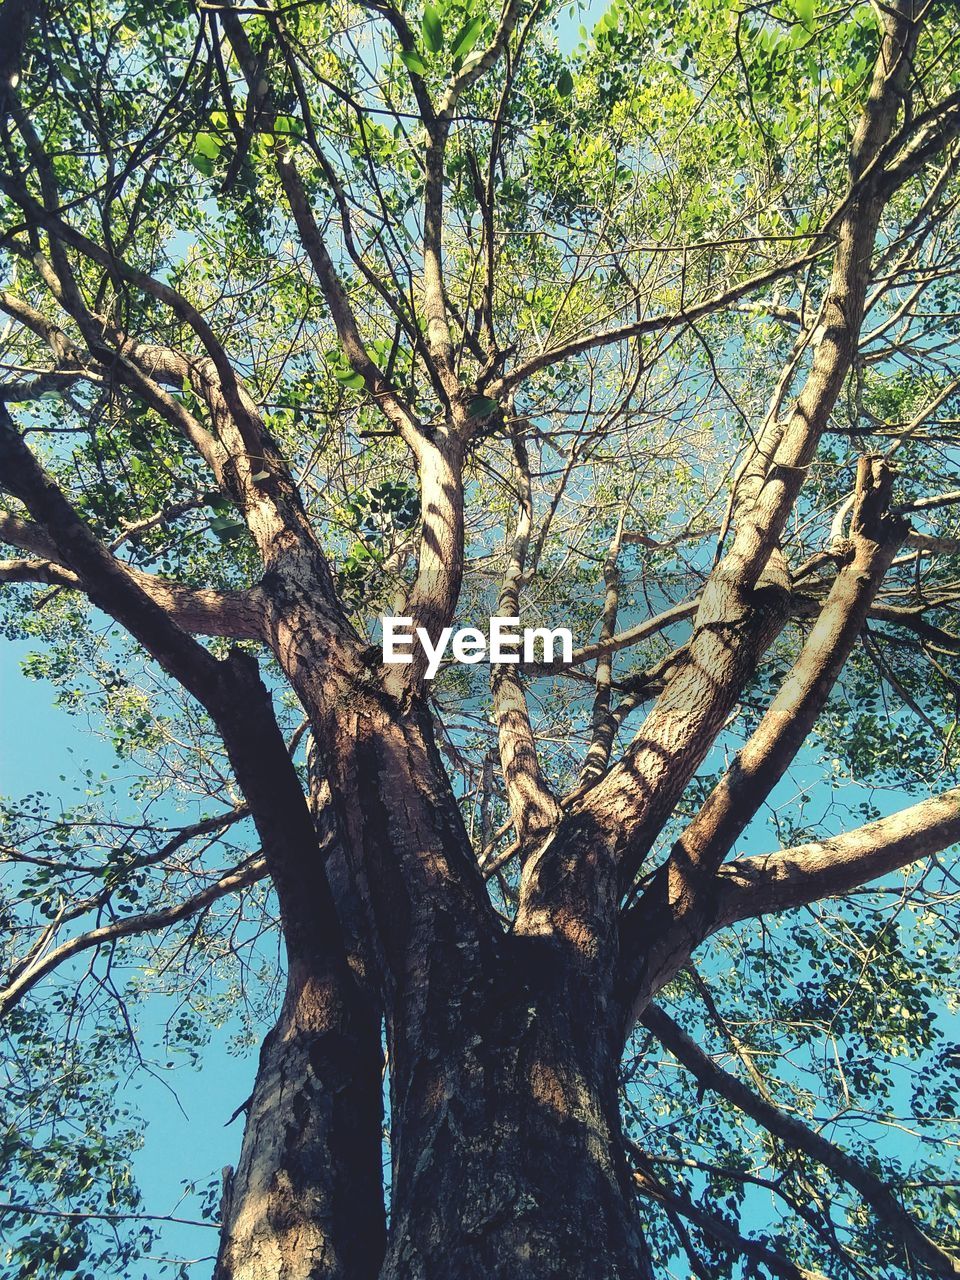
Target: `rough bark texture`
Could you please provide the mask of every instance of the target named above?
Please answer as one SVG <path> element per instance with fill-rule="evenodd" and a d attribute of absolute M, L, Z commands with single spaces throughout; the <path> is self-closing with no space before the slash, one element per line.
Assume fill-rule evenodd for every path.
<path fill-rule="evenodd" d="M 449 1277 L 536 1280 L 564 1277 L 597 1280 L 648 1280 L 652 1277 L 622 1143 L 617 1088 L 618 1046 L 609 1015 L 581 981 L 559 977 L 570 970 L 561 946 L 533 938 L 508 938 L 495 969 L 444 1013 L 430 1045 L 399 1043 L 392 1078 L 394 1179 L 391 1242 L 382 1280 L 430 1280 Z"/>
<path fill-rule="evenodd" d="M 226 1174 L 221 1216 L 225 1226 L 214 1280 L 369 1280 L 378 1274 L 385 1241 L 385 1222 L 380 1174 L 382 1133 L 380 1024 L 378 1015 L 355 986 L 292 969 L 280 1018 L 263 1043 L 254 1091 L 248 1101 L 243 1145 L 236 1172 Z"/>

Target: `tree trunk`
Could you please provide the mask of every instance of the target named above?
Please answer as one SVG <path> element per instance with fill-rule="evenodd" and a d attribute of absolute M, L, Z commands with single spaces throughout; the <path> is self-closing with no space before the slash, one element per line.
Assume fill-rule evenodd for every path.
<path fill-rule="evenodd" d="M 383 1257 L 385 1230 L 382 1182 L 382 1059 L 379 1016 L 355 983 L 306 972 L 293 964 L 279 1021 L 263 1043 L 254 1091 L 249 1101 L 241 1156 L 235 1174 L 226 1180 L 222 1210 L 223 1227 L 214 1280 L 373 1280 Z"/>
<path fill-rule="evenodd" d="M 584 983 L 556 981 L 563 967 L 555 945 L 542 939 L 506 938 L 497 976 L 485 975 L 415 1045 L 398 1037 L 391 1073 L 393 1180 L 391 1240 L 380 1280 L 551 1280 L 650 1280 L 652 1274 L 623 1151 L 617 1092 L 618 1041 L 608 1030 L 610 1019 Z"/>
<path fill-rule="evenodd" d="M 652 1275 L 621 1141 L 617 1083 L 621 1017 L 612 997 L 614 930 L 608 922 L 595 934 L 538 916 L 526 934 L 505 935 L 486 893 L 450 782 L 439 758 L 427 709 L 421 700 L 397 701 L 372 689 L 369 674 L 344 647 L 328 652 L 323 669 L 311 650 L 309 628 L 285 636 L 284 656 L 319 743 L 316 764 L 330 790 L 327 811 L 343 854 L 347 901 L 360 908 L 378 952 L 367 960 L 378 973 L 390 1049 L 392 1182 L 390 1233 L 379 1280 L 649 1280 Z M 340 1275 L 302 1265 L 297 1277 Z M 242 1275 L 260 1280 L 261 1272 L 222 1272 L 216 1280 Z M 342 911 L 345 894 L 334 889 Z"/>

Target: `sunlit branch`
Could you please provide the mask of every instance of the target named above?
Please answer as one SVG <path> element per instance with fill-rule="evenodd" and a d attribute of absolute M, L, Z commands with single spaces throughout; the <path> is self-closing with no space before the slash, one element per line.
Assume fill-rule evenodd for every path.
<path fill-rule="evenodd" d="M 256 855 L 199 892 L 180 902 L 151 912 L 123 917 L 68 939 L 35 956 L 0 993 L 0 1017 L 5 1016 L 41 980 L 72 957 L 82 952 L 113 943 L 123 938 L 155 933 L 181 921 L 193 917 L 227 895 L 235 894 L 266 876 L 266 863 L 261 855 Z"/>

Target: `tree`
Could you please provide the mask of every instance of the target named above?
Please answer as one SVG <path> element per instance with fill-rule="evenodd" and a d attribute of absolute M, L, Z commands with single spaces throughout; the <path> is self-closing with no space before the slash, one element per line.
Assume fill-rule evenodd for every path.
<path fill-rule="evenodd" d="M 958 469 L 960 14 L 940 0 L 848 3 L 615 0 L 589 31 L 550 4 L 208 4 L 22 3 L 2 11 L 4 345 L 0 419 L 6 630 L 41 643 L 27 670 L 97 715 L 131 779 L 118 792 L 92 774 L 73 810 L 34 796 L 7 802 L 3 1012 L 12 1059 L 4 1155 L 15 1192 L 0 1210 L 11 1237 L 9 1275 L 110 1273 L 141 1246 L 98 1246 L 95 1228 L 141 1209 L 109 1127 L 130 1124 L 111 1099 L 109 1020 L 179 976 L 184 992 L 172 1039 L 199 1047 L 203 1021 L 249 998 L 254 1027 L 282 984 L 260 1055 L 237 1167 L 224 1179 L 217 1280 L 663 1276 L 959 1276 L 960 1214 L 950 1164 L 957 1061 L 948 1021 L 955 876 L 945 852 L 960 838 L 957 725 Z M 377 620 L 401 615 L 436 644 L 444 628 L 498 616 L 574 631 L 574 654 L 485 664 L 383 663 Z M 55 1103 L 32 1078 L 54 1043 L 70 1045 Z M 43 1128 L 92 1105 L 108 1108 L 103 1127 Z M 381 1166 L 386 1123 L 391 1168 L 386 1206 Z M 925 1146 L 890 1137 L 899 1122 Z"/>

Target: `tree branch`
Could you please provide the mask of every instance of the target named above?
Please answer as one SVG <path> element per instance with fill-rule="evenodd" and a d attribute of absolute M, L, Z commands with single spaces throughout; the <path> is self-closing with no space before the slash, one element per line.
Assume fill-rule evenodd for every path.
<path fill-rule="evenodd" d="M 263 855 L 254 855 L 239 866 L 187 899 L 155 911 L 124 917 L 72 937 L 35 958 L 18 972 L 16 977 L 0 992 L 0 1017 L 5 1016 L 42 979 L 73 956 L 123 938 L 155 932 L 195 915 L 223 897 L 256 883 L 268 873 Z"/>
<path fill-rule="evenodd" d="M 161 608 L 184 631 L 194 634 L 242 639 L 264 639 L 264 600 L 257 588 L 246 591 L 225 591 L 208 588 L 194 588 L 158 577 L 121 561 L 117 562 L 142 592 Z M 87 587 L 79 576 L 59 563 L 60 555 L 53 539 L 44 533 L 39 525 L 0 510 L 0 540 L 35 554 L 42 559 L 7 561 L 0 563 L 0 580 L 8 582 L 37 582 L 85 592 Z"/>
<path fill-rule="evenodd" d="M 525 692 L 518 664 L 491 664 L 490 675 L 494 722 L 497 728 L 500 763 L 509 807 L 521 851 L 528 853 L 531 846 L 552 830 L 560 815 L 560 806 L 542 772 Z M 513 433 L 514 477 L 517 490 L 518 512 L 499 598 L 498 617 L 520 617 L 520 594 L 532 525 L 533 511 L 530 470 L 526 447 L 521 431 L 518 427 Z"/>
<path fill-rule="evenodd" d="M 772 424 L 758 442 L 756 463 L 741 473 L 733 544 L 714 569 L 701 596 L 685 661 L 676 668 L 621 761 L 584 799 L 572 805 L 551 842 L 527 864 L 521 886 L 520 916 L 533 920 L 555 909 L 544 901 L 559 890 L 568 897 L 561 914 L 581 913 L 596 920 L 598 898 L 607 896 L 608 865 L 617 866 L 620 891 L 627 891 L 668 815 L 722 727 L 762 654 L 788 617 L 790 580 L 778 542 L 853 359 L 862 318 L 873 247 L 883 203 L 880 198 L 861 193 L 849 202 L 838 229 L 834 265 L 821 315 L 821 326 L 806 380 L 786 425 Z M 917 31 L 910 0 L 898 0 L 885 10 L 885 32 L 877 58 L 870 91 L 850 145 L 851 187 L 890 137 L 899 107 Z M 595 851 L 577 878 L 596 878 L 596 885 L 568 885 L 574 869 L 560 875 L 559 867 L 574 857 L 567 841 L 574 832 Z"/>
<path fill-rule="evenodd" d="M 943 850 L 960 839 L 960 788 L 954 788 L 846 833 L 769 854 L 738 858 L 720 868 L 717 877 L 716 896 L 710 928 L 711 933 L 744 919 L 790 910 L 830 897 L 840 896 L 869 882 Z"/>
<path fill-rule="evenodd" d="M 790 764 L 815 723 L 865 623 L 870 605 L 907 531 L 904 522 L 884 514 L 893 478 L 883 459 L 863 458 L 859 463 L 847 563 L 841 569 L 797 659 L 759 725 L 738 754 L 735 761 L 673 847 L 667 877 L 667 904 L 674 917 L 697 911 L 698 894 Z"/>
<path fill-rule="evenodd" d="M 217 726 L 260 836 L 271 877 L 277 890 L 288 950 L 334 970 L 345 961 L 336 908 L 317 851 L 317 837 L 303 791 L 274 715 L 271 696 L 261 680 L 255 657 L 236 648 L 222 662 L 177 625 L 163 607 L 147 595 L 130 571 L 102 546 L 19 436 L 5 407 L 0 403 L 0 462 L 6 487 L 20 499 L 53 542 L 59 561 L 78 576 L 91 600 L 125 627 L 165 670 L 204 706 Z"/>
<path fill-rule="evenodd" d="M 843 1150 L 803 1123 L 757 1095 L 737 1078 L 721 1068 L 659 1006 L 651 1005 L 640 1020 L 696 1079 L 701 1087 L 717 1093 L 787 1145 L 810 1156 L 857 1190 L 884 1226 L 901 1244 L 909 1257 L 919 1262 L 939 1277 L 960 1278 L 960 1263 L 927 1236 L 906 1212 L 886 1184 Z"/>
<path fill-rule="evenodd" d="M 276 171 L 300 236 L 335 324 L 340 341 L 352 369 L 364 379 L 365 388 L 417 457 L 427 434 L 413 412 L 370 356 L 361 336 L 354 311 L 334 265 L 304 188 L 292 154 L 280 137 L 275 140 Z M 276 114 L 272 91 L 265 71 L 254 53 L 239 17 L 229 9 L 222 9 L 218 16 L 254 102 L 254 118 L 260 128 L 272 129 Z"/>
<path fill-rule="evenodd" d="M 745 1236 L 717 1215 L 708 1212 L 696 1204 L 688 1192 L 666 1184 L 654 1172 L 644 1154 L 634 1144 L 630 1144 L 633 1159 L 637 1168 L 635 1177 L 641 1193 L 673 1209 L 723 1246 L 764 1266 L 781 1280 L 827 1280 L 822 1272 L 809 1270 L 794 1263 L 763 1240 L 758 1240 Z"/>

